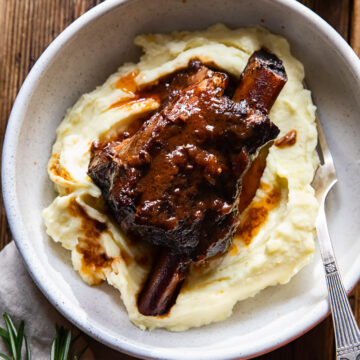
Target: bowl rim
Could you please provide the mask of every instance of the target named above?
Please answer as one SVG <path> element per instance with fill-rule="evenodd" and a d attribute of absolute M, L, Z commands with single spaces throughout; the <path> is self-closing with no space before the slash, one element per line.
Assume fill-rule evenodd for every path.
<path fill-rule="evenodd" d="M 192 358 L 191 354 L 187 355 L 180 349 L 158 349 L 142 344 L 138 341 L 130 341 L 124 338 L 111 336 L 106 330 L 97 328 L 85 317 L 79 317 L 70 305 L 59 300 L 52 284 L 42 273 L 41 267 L 32 266 L 36 261 L 36 254 L 31 249 L 27 242 L 22 221 L 17 215 L 21 212 L 18 206 L 15 182 L 16 171 L 14 158 L 16 139 L 19 133 L 23 115 L 33 90 L 41 79 L 42 69 L 47 68 L 51 63 L 60 48 L 69 42 L 78 31 L 94 20 L 122 4 L 134 0 L 113 0 L 104 2 L 94 7 L 78 18 L 63 31 L 57 37 L 40 56 L 26 78 L 15 100 L 7 125 L 3 147 L 1 176 L 3 199 L 9 225 L 17 247 L 22 255 L 26 268 L 33 280 L 53 306 L 76 326 L 92 337 L 112 348 L 134 356 L 138 356 L 148 359 L 177 359 Z M 283 335 L 279 337 L 277 343 L 271 340 L 264 343 L 261 347 L 251 349 L 240 355 L 236 347 L 220 351 L 211 350 L 212 353 L 196 354 L 196 359 L 209 359 L 214 360 L 239 359 L 239 355 L 244 359 L 261 355 L 284 345 L 299 337 L 320 323 L 330 312 L 328 300 L 324 299 L 318 305 L 314 314 L 309 318 L 301 319 L 297 326 L 289 327 Z M 360 83 L 360 60 L 347 42 L 342 38 L 340 34 L 318 15 L 308 8 L 295 0 L 272 0 L 310 22 L 314 28 L 327 36 L 351 69 L 356 78 Z M 360 262 L 352 267 L 344 285 L 349 293 L 360 278 Z"/>

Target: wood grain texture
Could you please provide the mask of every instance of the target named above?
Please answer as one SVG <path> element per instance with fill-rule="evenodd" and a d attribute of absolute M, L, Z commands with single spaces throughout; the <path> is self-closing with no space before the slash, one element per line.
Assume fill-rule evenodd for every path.
<path fill-rule="evenodd" d="M 351 20 L 350 29 L 350 43 L 352 47 L 359 57 L 360 55 L 360 0 L 353 0 L 353 4 Z"/>
<path fill-rule="evenodd" d="M 349 34 L 350 30 L 349 23 L 350 16 L 352 12 L 352 0 L 303 0 L 299 1 L 310 8 L 324 19 L 338 31 L 342 35 L 345 40 L 349 40 Z"/>
<path fill-rule="evenodd" d="M 0 83 L 1 87 L 0 100 L 0 146 L 2 146 L 7 120 L 17 93 L 26 76 L 37 59 L 56 36 L 73 21 L 87 10 L 101 2 L 103 0 L 0 0 Z M 298 339 L 272 353 L 261 356 L 258 360 L 300 360 L 335 359 L 334 346 L 334 337 L 330 318 L 327 318 L 312 330 Z M 360 56 L 360 0 L 302 0 L 301 2 L 316 12 L 333 26 L 349 43 Z M 130 359 L 130 357 L 117 353 L 90 339 L 88 340 L 94 352 L 96 359 Z M 0 249 L 10 242 L 11 236 L 6 220 L 4 209 L 0 198 Z M 351 294 L 350 301 L 358 321 L 360 321 L 360 285 L 358 285 Z"/>

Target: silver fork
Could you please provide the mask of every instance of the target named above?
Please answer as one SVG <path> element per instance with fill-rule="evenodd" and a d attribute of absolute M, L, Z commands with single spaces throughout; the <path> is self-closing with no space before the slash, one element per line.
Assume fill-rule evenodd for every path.
<path fill-rule="evenodd" d="M 316 123 L 318 132 L 318 136 L 321 164 L 317 170 L 312 185 L 315 190 L 317 199 L 320 206 L 316 223 L 317 235 L 326 276 L 326 281 L 328 289 L 336 342 L 336 355 L 338 360 L 360 360 L 360 332 L 349 303 L 338 269 L 336 261 L 328 231 L 325 212 L 325 200 L 330 190 L 337 181 L 334 164 L 318 117 L 316 114 Z"/>

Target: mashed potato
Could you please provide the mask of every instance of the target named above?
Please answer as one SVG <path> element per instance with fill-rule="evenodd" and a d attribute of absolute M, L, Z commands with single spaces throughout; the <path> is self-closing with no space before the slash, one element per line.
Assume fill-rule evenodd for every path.
<path fill-rule="evenodd" d="M 104 280 L 119 290 L 131 321 L 142 329 L 162 327 L 176 332 L 222 320 L 228 317 L 237 301 L 253 296 L 267 286 L 286 283 L 303 267 L 312 260 L 314 249 L 314 224 L 318 207 L 311 184 L 318 161 L 315 150 L 317 139 L 315 121 L 315 109 L 309 91 L 303 88 L 304 71 L 302 64 L 291 55 L 288 42 L 282 37 L 275 35 L 260 27 L 231 30 L 223 25 L 216 25 L 204 31 L 190 32 L 178 32 L 166 35 L 144 35 L 136 37 L 135 44 L 144 48 L 144 54 L 138 64 L 126 63 L 102 85 L 90 93 L 82 96 L 68 112 L 57 130 L 57 137 L 48 169 L 50 178 L 54 183 L 59 194 L 50 206 L 42 212 L 48 232 L 52 239 L 71 251 L 73 266 L 87 283 L 96 284 Z M 135 96 L 133 87 L 148 84 L 165 75 L 187 66 L 190 59 L 197 58 L 204 62 L 210 62 L 234 76 L 239 77 L 250 55 L 261 47 L 267 48 L 283 61 L 288 77 L 288 82 L 282 91 L 271 111 L 270 118 L 281 130 L 280 137 L 292 130 L 296 130 L 297 136 L 295 145 L 283 147 L 272 145 L 260 186 L 253 201 L 241 216 L 241 225 L 229 252 L 200 266 L 193 265 L 175 304 L 167 317 L 144 316 L 138 312 L 136 301 L 137 295 L 149 271 L 151 260 L 150 247 L 140 241 L 130 242 L 106 213 L 100 191 L 87 175 L 91 143 L 125 129 L 135 119 L 156 109 L 159 105 L 155 98 L 142 101 L 130 101 Z"/>

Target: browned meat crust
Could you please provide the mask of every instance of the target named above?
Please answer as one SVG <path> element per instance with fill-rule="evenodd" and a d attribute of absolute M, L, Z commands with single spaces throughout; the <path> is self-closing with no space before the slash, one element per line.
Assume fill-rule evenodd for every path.
<path fill-rule="evenodd" d="M 269 119 L 267 114 L 286 81 L 286 74 L 281 62 L 273 55 L 261 50 L 252 56 L 243 74 L 239 85 L 232 100 L 224 95 L 229 79 L 225 73 L 209 69 L 198 61 L 192 61 L 187 69 L 176 74 L 168 83 L 166 96 L 162 95 L 163 108 L 151 117 L 133 136 L 121 142 L 111 141 L 104 147 L 93 146 L 89 170 L 89 175 L 100 188 L 105 199 L 117 221 L 125 232 L 136 236 L 164 249 L 140 297 L 139 308 L 144 315 L 156 315 L 165 313 L 174 301 L 184 278 L 189 261 L 196 261 L 227 251 L 237 225 L 239 197 L 242 177 L 260 148 L 278 135 L 279 130 Z"/>

